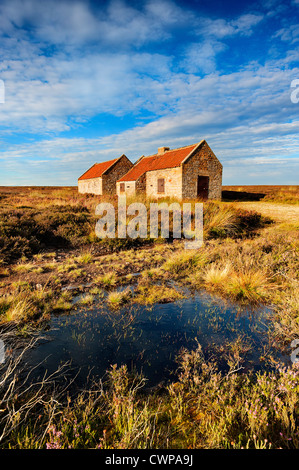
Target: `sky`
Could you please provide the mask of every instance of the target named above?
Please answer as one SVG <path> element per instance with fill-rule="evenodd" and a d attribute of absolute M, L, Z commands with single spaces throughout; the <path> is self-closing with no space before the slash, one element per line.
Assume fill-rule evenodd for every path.
<path fill-rule="evenodd" d="M 299 96 L 299 0 L 220 1 L 216 0 L 148 0 L 140 1 L 118 0 L 97 1 L 79 0 L 0 0 L 0 185 L 76 185 L 78 177 L 95 163 L 116 158 L 124 153 L 133 163 L 142 155 L 153 155 L 161 145 L 176 148 L 206 140 L 223 165 L 223 185 L 299 184 L 299 99 L 291 99 Z"/>

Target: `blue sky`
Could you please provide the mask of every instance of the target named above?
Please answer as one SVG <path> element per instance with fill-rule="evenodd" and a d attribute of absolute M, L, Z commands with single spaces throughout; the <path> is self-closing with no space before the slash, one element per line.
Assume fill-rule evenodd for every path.
<path fill-rule="evenodd" d="M 149 0 L 141 1 L 0 0 L 0 77 L 5 87 L 5 102 L 0 104 L 0 185 L 75 185 L 79 176 L 94 163 L 117 157 L 124 153 L 134 162 L 142 155 L 154 154 L 161 145 L 175 148 L 197 142 L 205 138 L 223 164 L 223 184 L 298 184 L 299 162 L 299 104 L 291 101 L 291 82 L 299 78 L 299 0 L 275 1 L 213 1 Z"/>

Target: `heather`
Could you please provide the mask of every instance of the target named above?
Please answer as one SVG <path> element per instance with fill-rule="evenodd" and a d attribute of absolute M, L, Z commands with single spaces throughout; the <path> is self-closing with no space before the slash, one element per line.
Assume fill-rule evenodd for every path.
<path fill-rule="evenodd" d="M 173 239 L 170 224 L 170 239 L 98 239 L 94 232 L 96 220 L 95 208 L 102 198 L 78 194 L 75 188 L 1 188 L 0 220 L 0 314 L 1 334 L 10 345 L 8 359 L 1 365 L 0 444 L 2 448 L 224 448 L 298 448 L 298 364 L 282 364 L 272 356 L 272 347 L 289 356 L 291 340 L 298 338 L 298 221 L 295 189 L 270 189 L 263 201 L 231 200 L 204 202 L 204 245 L 199 249 L 185 250 L 183 239 Z M 135 305 L 149 309 L 158 303 L 174 303 L 186 298 L 186 289 L 191 292 L 205 291 L 239 305 L 250 305 L 253 309 L 266 307 L 271 313 L 267 318 L 268 345 L 261 360 L 263 366 L 259 370 L 244 368 L 244 360 L 249 348 L 242 338 L 227 342 L 210 354 L 203 353 L 200 341 L 195 349 L 182 349 L 177 358 L 177 365 L 172 382 L 148 390 L 146 376 L 123 365 L 108 367 L 104 377 L 98 377 L 74 394 L 70 386 L 60 387 L 58 378 L 72 366 L 66 363 L 58 366 L 56 373 L 36 382 L 22 361 L 32 346 L 39 348 L 35 338 L 42 337 L 55 315 L 69 315 L 103 305 L 109 309 L 111 322 L 119 322 L 121 309 L 128 309 L 127 326 L 131 324 L 130 312 Z M 81 345 L 83 331 L 74 339 Z M 110 202 L 116 206 L 116 200 L 111 197 Z"/>

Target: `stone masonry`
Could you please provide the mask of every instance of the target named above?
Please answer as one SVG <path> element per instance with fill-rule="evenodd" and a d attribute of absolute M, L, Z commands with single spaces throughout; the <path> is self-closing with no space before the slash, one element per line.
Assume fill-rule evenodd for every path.
<path fill-rule="evenodd" d="M 182 199 L 182 167 L 175 167 L 177 168 L 172 168 L 150 171 L 146 173 L 146 193 L 147 197 L 153 198 L 162 197 L 168 197 L 173 198 Z M 165 189 L 164 193 L 159 194 L 158 189 L 158 179 L 162 179 L 160 178 L 164 179 L 165 185 Z"/>
<path fill-rule="evenodd" d="M 221 200 L 222 186 L 222 165 L 206 141 L 202 140 L 201 142 L 172 150 L 167 147 L 159 147 L 157 154 L 146 157 L 142 156 L 134 165 L 129 161 L 125 155 L 111 161 L 95 165 L 79 178 L 78 185 L 79 192 L 98 194 L 123 195 L 131 196 L 142 194 L 149 198 L 156 199 L 166 197 L 180 200 L 197 199 L 201 200 L 210 199 Z"/>
<path fill-rule="evenodd" d="M 105 172 L 102 177 L 103 194 L 116 194 L 116 181 L 120 178 L 125 174 L 131 169 L 133 165 L 124 154 L 119 161 Z"/>
<path fill-rule="evenodd" d="M 116 182 L 134 166 L 124 154 L 120 158 L 112 160 L 111 162 L 103 162 L 99 164 L 96 164 L 88 170 L 78 179 L 78 189 L 79 193 L 89 193 L 97 195 L 116 195 Z"/>
<path fill-rule="evenodd" d="M 165 197 L 173 198 L 181 200 L 190 199 L 221 199 L 222 187 L 222 166 L 214 153 L 205 140 L 200 141 L 202 142 L 172 150 L 167 147 L 160 147 L 157 154 L 147 157 L 141 157 L 135 164 L 132 169 L 117 182 L 117 195 L 126 194 L 131 196 L 142 192 L 146 197 L 154 199 Z"/>
<path fill-rule="evenodd" d="M 182 168 L 182 199 L 197 198 L 197 176 L 206 176 L 209 178 L 208 199 L 220 200 L 222 191 L 222 166 L 217 158 L 207 143 L 204 140 L 202 144 L 198 149 L 188 160 L 183 163 Z"/>

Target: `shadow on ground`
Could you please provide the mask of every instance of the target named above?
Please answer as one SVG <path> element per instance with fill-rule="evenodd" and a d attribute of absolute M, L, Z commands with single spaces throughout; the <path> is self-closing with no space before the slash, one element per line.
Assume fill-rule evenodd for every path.
<path fill-rule="evenodd" d="M 264 198 L 266 194 L 264 193 L 257 193 L 241 191 L 223 190 L 222 193 L 222 200 L 225 201 L 259 201 Z"/>

